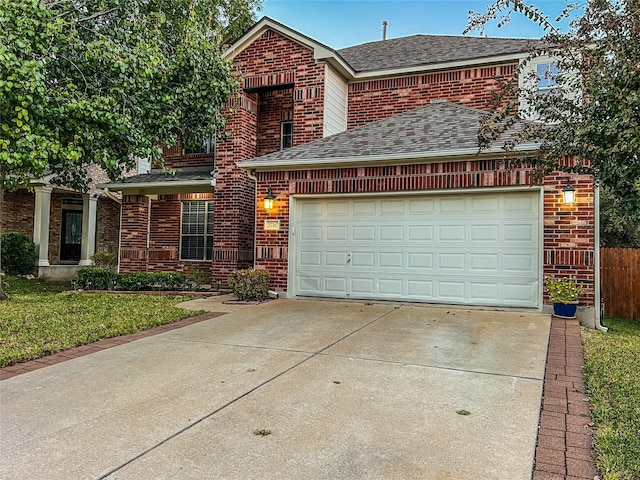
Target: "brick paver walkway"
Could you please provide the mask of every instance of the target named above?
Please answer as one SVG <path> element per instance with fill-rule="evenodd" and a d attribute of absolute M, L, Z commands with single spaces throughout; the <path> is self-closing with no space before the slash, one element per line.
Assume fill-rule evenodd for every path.
<path fill-rule="evenodd" d="M 540 419 L 533 480 L 593 480 L 598 474 L 592 455 L 592 434 L 590 426 L 591 419 L 588 400 L 586 396 L 582 369 L 584 361 L 579 324 L 577 320 L 569 320 L 552 317 Z M 172 323 L 155 327 L 148 330 L 118 337 L 102 340 L 34 360 L 7 367 L 0 368 L 0 380 L 126 343 L 145 337 L 179 328 L 222 315 L 224 313 L 211 312 Z"/>
<path fill-rule="evenodd" d="M 113 347 L 134 341 L 138 339 L 154 335 L 186 326 L 216 317 L 225 314 L 220 312 L 209 312 L 203 314 L 191 317 L 175 322 L 157 326 L 143 331 L 111 338 L 99 340 L 90 344 L 80 346 L 37 359 L 20 363 L 10 366 L 0 368 L 0 381 L 20 374 L 25 373 L 72 359 Z"/>
<path fill-rule="evenodd" d="M 554 317 L 552 318 L 541 410 L 533 480 L 593 480 L 598 474 L 593 458 L 591 421 L 589 405 L 585 392 L 583 373 L 584 357 L 578 320 L 570 320 Z"/>

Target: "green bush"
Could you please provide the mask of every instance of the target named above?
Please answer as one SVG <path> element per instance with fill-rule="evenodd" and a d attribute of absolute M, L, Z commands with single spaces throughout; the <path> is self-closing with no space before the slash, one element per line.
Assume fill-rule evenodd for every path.
<path fill-rule="evenodd" d="M 112 252 L 97 252 L 91 255 L 91 259 L 94 267 L 106 269 L 115 270 L 117 266 L 117 254 Z"/>
<path fill-rule="evenodd" d="M 87 267 L 77 271 L 75 279 L 75 287 L 79 289 L 92 290 L 108 290 L 113 288 L 114 282 L 118 277 L 117 273 L 111 269 L 92 267 Z"/>
<path fill-rule="evenodd" d="M 159 290 L 180 290 L 184 289 L 186 280 L 184 274 L 180 272 L 142 272 L 140 273 L 133 273 L 120 276 L 118 280 L 118 287 L 123 290 L 132 291 Z"/>
<path fill-rule="evenodd" d="M 37 257 L 35 246 L 31 238 L 24 234 L 17 232 L 8 232 L 2 235 L 1 244 L 1 265 L 4 272 L 8 275 L 25 275 L 33 273 Z"/>
<path fill-rule="evenodd" d="M 269 295 L 268 291 L 269 283 L 269 272 L 265 270 L 246 269 L 233 271 L 228 278 L 228 283 L 234 295 L 238 300 L 245 301 L 260 301 L 268 299 Z"/>

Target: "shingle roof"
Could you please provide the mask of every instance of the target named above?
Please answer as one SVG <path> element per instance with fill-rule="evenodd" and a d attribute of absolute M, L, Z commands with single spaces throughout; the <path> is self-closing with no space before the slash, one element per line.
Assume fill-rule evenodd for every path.
<path fill-rule="evenodd" d="M 338 54 L 357 72 L 391 69 L 483 58 L 525 52 L 534 40 L 526 39 L 453 36 L 421 35 L 411 36 L 367 43 L 337 50 Z"/>
<path fill-rule="evenodd" d="M 487 112 L 440 100 L 376 122 L 301 145 L 238 163 L 242 168 L 311 167 L 334 163 L 349 163 L 427 158 L 431 157 L 475 155 L 478 151 L 478 132 L 481 117 Z M 500 146 L 511 139 L 515 133 L 505 135 L 496 141 L 489 153 L 501 152 Z M 522 148 L 533 149 L 533 145 L 527 145 Z"/>

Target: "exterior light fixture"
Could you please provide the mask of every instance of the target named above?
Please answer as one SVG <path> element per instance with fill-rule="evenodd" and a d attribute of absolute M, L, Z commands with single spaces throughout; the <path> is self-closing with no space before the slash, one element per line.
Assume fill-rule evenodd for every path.
<path fill-rule="evenodd" d="M 564 204 L 567 205 L 573 205 L 575 202 L 575 189 L 571 184 L 569 179 L 567 179 L 567 184 L 563 189 L 562 191 Z"/>
<path fill-rule="evenodd" d="M 264 197 L 264 201 L 263 205 L 265 210 L 267 211 L 271 211 L 274 207 L 275 203 L 275 197 L 270 187 L 269 186 L 267 195 Z"/>

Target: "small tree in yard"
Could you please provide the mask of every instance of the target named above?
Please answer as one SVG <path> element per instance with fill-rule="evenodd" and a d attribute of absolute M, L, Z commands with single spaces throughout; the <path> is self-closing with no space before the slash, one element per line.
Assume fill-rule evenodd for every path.
<path fill-rule="evenodd" d="M 52 182 L 84 191 L 91 180 L 84 171 L 88 164 L 99 164 L 113 180 L 134 167 L 137 158 L 148 158 L 156 163 L 161 162 L 161 144 L 172 145 L 180 136 L 188 147 L 215 133 L 223 131 L 224 121 L 222 111 L 238 85 L 231 63 L 222 58 L 225 44 L 245 30 L 253 21 L 259 0 L 0 0 L 0 220 L 4 190 L 28 187 L 31 179 L 53 174 Z M 0 284 L 0 299 L 4 296 Z"/>
<path fill-rule="evenodd" d="M 483 13 L 471 13 L 467 31 L 483 28 L 488 22 L 497 20 L 499 26 L 509 21 L 512 14 L 521 13 L 543 28 L 547 34 L 536 45 L 528 59 L 520 66 L 515 75 L 493 99 L 491 114 L 486 116 L 481 126 L 478 140 L 482 148 L 490 145 L 504 129 L 520 124 L 525 125 L 516 141 L 504 148 L 513 151 L 517 144 L 538 141 L 541 147 L 538 155 L 516 160 L 532 164 L 539 177 L 554 170 L 591 174 L 606 190 L 607 200 L 613 199 L 616 208 L 603 210 L 603 224 L 621 226 L 619 219 L 606 217 L 612 210 L 623 217 L 623 224 L 640 224 L 640 2 L 636 0 L 587 0 L 583 3 L 573 3 L 555 20 L 549 18 L 532 4 L 521 0 L 497 0 Z M 543 96 L 537 92 L 536 80 L 525 82 L 532 87 L 518 90 L 518 82 L 538 56 L 545 53 L 557 59 L 557 68 L 546 74 L 555 87 Z M 571 19 L 566 33 L 557 25 L 565 19 Z M 568 157 L 575 157 L 578 163 L 570 165 L 564 160 Z M 529 109 L 517 108 L 523 98 Z M 540 121 L 524 122 L 531 117 Z"/>

